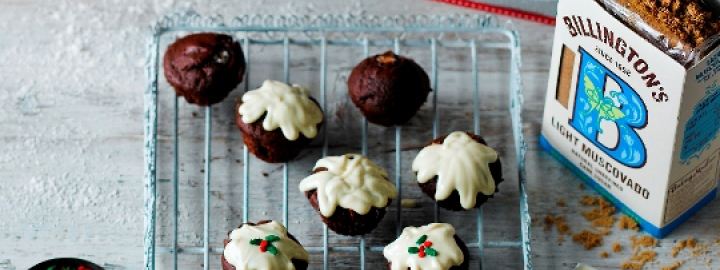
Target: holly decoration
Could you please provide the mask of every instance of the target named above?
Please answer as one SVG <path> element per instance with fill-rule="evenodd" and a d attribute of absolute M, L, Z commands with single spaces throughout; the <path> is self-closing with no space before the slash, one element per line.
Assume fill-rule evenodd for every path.
<path fill-rule="evenodd" d="M 264 253 L 268 252 L 273 255 L 277 255 L 278 254 L 278 250 L 272 243 L 280 240 L 280 237 L 279 237 L 275 235 L 268 235 L 263 239 L 257 238 L 250 241 L 251 246 L 252 245 L 259 246 L 260 251 Z"/>
<path fill-rule="evenodd" d="M 417 239 L 416 244 L 419 246 L 415 247 L 408 247 L 408 253 L 411 254 L 417 254 L 419 258 L 423 258 L 427 256 L 431 256 L 434 257 L 438 255 L 438 251 L 432 248 L 433 243 L 431 241 L 427 240 L 428 236 L 427 235 L 423 235 Z"/>

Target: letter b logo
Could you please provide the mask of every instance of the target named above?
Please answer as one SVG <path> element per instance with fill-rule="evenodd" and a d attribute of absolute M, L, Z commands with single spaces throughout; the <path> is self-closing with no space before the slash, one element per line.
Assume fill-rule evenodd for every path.
<path fill-rule="evenodd" d="M 581 59 L 579 68 L 576 92 L 572 117 L 569 124 L 604 152 L 617 161 L 629 167 L 637 168 L 641 167 L 646 163 L 647 151 L 643 142 L 636 130 L 645 127 L 647 123 L 647 109 L 641 98 L 630 86 L 582 48 L 580 48 Z"/>

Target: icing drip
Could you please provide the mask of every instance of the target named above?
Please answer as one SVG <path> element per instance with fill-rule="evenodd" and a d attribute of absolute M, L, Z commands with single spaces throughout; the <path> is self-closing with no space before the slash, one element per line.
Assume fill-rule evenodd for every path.
<path fill-rule="evenodd" d="M 224 256 L 226 260 L 238 270 L 266 270 L 270 269 L 279 270 L 295 270 L 292 259 L 298 259 L 306 261 L 309 259 L 309 255 L 301 245 L 289 238 L 285 227 L 278 222 L 272 221 L 268 223 L 257 225 L 245 225 L 232 231 L 229 236 L 230 241 L 226 246 L 224 250 Z"/>
<path fill-rule="evenodd" d="M 386 171 L 364 156 L 356 154 L 345 154 L 347 155 L 326 157 L 318 161 L 313 169 L 326 168 L 328 170 L 315 173 L 302 180 L 299 187 L 302 192 L 317 190 L 318 202 L 321 214 L 326 217 L 332 216 L 338 206 L 352 210 L 362 215 L 367 214 L 372 207 L 382 208 L 387 206 L 389 199 L 395 198 L 397 194 L 395 186 L 387 180 L 388 175 Z"/>
<path fill-rule="evenodd" d="M 454 239 L 455 231 L 451 224 L 441 223 L 434 223 L 419 227 L 408 227 L 404 228 L 402 234 L 394 241 L 384 248 L 383 253 L 385 257 L 392 265 L 391 270 L 435 270 L 447 270 L 452 267 L 461 265 L 464 261 L 464 255 Z"/>
<path fill-rule="evenodd" d="M 245 93 L 242 98 L 242 103 L 239 109 L 242 121 L 247 124 L 255 122 L 264 115 L 263 128 L 267 131 L 271 131 L 280 128 L 285 138 L 291 141 L 297 140 L 300 132 L 307 138 L 314 138 L 317 134 L 317 125 L 323 121 L 323 114 L 318 105 L 309 98 L 308 90 L 297 85 L 288 85 L 279 81 L 265 80 L 260 88 Z"/>
<path fill-rule="evenodd" d="M 485 195 L 492 195 L 497 189 L 488 165 L 498 160 L 498 154 L 494 149 L 477 142 L 465 132 L 453 132 L 447 136 L 442 144 L 433 144 L 422 149 L 413 162 L 412 170 L 417 173 L 417 182 L 425 183 L 437 176 L 437 185 L 435 195 L 435 199 L 439 201 L 446 199 L 456 190 L 460 197 L 460 202 L 463 208 L 468 209 L 475 207 L 477 194 L 481 192 Z"/>

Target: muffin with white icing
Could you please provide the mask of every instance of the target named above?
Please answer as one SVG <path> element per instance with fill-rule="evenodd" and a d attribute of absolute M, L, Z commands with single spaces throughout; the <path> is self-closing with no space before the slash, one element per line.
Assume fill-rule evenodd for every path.
<path fill-rule="evenodd" d="M 468 250 L 464 242 L 455 234 L 455 230 L 452 225 L 444 223 L 432 223 L 427 225 L 419 227 L 408 227 L 404 228 L 401 235 L 394 241 L 384 248 L 383 253 L 388 262 L 388 269 L 393 270 L 464 270 L 469 269 L 469 262 L 470 260 Z"/>
<path fill-rule="evenodd" d="M 484 203 L 496 193 L 498 184 L 503 181 L 501 164 L 497 152 L 493 149 L 487 146 L 486 142 L 480 136 L 467 132 L 455 131 L 446 136 L 435 139 L 432 143 L 421 150 L 413 162 L 412 169 L 416 174 L 418 183 L 424 193 L 436 200 L 441 207 L 454 211 L 467 210 L 478 207 Z"/>
<path fill-rule="evenodd" d="M 397 195 L 396 187 L 389 181 L 387 172 L 369 159 L 359 154 L 348 154 L 340 156 L 331 156 L 320 159 L 314 167 L 314 173 L 301 181 L 298 188 L 305 194 L 313 208 L 319 213 L 323 222 L 327 224 L 328 228 L 342 235 L 363 235 L 373 230 L 386 213 L 385 209 Z"/>
<path fill-rule="evenodd" d="M 224 242 L 224 249 L 221 259 L 223 270 L 254 270 L 258 269 L 277 270 L 306 270 L 308 266 L 309 254 L 297 240 L 292 235 L 288 233 L 285 227 L 276 221 L 265 220 L 257 223 L 246 223 L 229 233 L 228 238 Z"/>
<path fill-rule="evenodd" d="M 323 121 L 323 113 L 317 101 L 308 95 L 308 89 L 295 85 L 288 85 L 278 81 L 266 80 L 260 88 L 248 92 L 243 95 L 237 106 L 236 123 L 243 136 L 243 140 L 249 151 L 262 160 L 272 163 L 286 162 L 293 159 L 317 136 Z"/>

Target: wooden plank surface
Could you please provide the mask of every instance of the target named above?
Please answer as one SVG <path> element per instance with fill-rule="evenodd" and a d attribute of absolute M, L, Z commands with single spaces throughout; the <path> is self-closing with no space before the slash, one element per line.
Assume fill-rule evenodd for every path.
<path fill-rule="evenodd" d="M 141 269 L 142 263 L 143 130 L 142 125 L 143 97 L 146 82 L 144 70 L 148 25 L 165 13 L 190 8 L 205 14 L 219 13 L 227 17 L 250 13 L 356 13 L 363 9 L 369 14 L 455 14 L 469 11 L 435 3 L 404 0 L 389 5 L 384 1 L 366 1 L 350 4 L 341 1 L 315 0 L 293 5 L 279 0 L 253 1 L 183 1 L 163 0 L 141 1 L 0 0 L 0 146 L 0 180 L 0 212 L 5 218 L 0 221 L 0 269 L 24 269 L 46 258 L 66 256 L 83 257 L 114 269 Z M 603 249 L 587 251 L 568 240 L 558 245 L 556 231 L 545 231 L 541 222 L 546 214 L 564 214 L 575 231 L 585 227 L 579 197 L 593 192 L 579 189 L 577 179 L 536 147 L 547 77 L 552 28 L 516 21 L 513 25 L 520 31 L 523 45 L 522 77 L 526 94 L 525 133 L 529 141 L 528 170 L 531 210 L 536 222 L 533 231 L 535 269 L 572 269 L 577 262 L 585 262 L 603 269 L 617 269 L 630 251 L 603 259 L 597 254 L 615 241 L 629 243 L 630 232 L 615 231 L 607 237 Z M 241 221 L 241 140 L 232 123 L 232 99 L 240 95 L 240 89 L 215 109 L 212 200 L 213 246 L 220 245 L 224 233 Z M 202 110 L 183 104 L 181 124 L 183 174 L 181 178 L 181 241 L 185 246 L 201 244 L 202 174 Z M 483 135 L 511 161 L 512 144 L 506 122 L 506 55 L 487 51 L 481 58 Z M 359 52 L 336 52 L 340 60 L 329 68 L 328 88 L 333 98 L 331 129 L 334 143 L 331 155 L 357 149 L 357 112 L 343 99 L 345 75 L 359 58 Z M 463 95 L 470 87 L 466 57 L 450 53 L 440 60 L 443 122 L 441 132 L 469 127 L 467 104 Z M 291 230 L 308 246 L 318 246 L 320 220 L 294 188 L 320 154 L 316 146 L 291 166 Z M 512 182 L 512 162 L 506 162 L 505 174 L 510 179 L 501 185 L 501 193 L 486 206 L 488 222 L 484 230 L 489 240 L 505 240 L 518 238 L 516 185 Z M 712 244 L 720 234 L 720 206 L 715 201 L 659 244 L 659 261 L 645 269 L 654 269 L 677 260 L 668 254 L 676 241 L 692 236 Z M 277 201 L 279 167 L 253 160 L 251 219 L 280 218 L 281 205 Z M 429 139 L 430 106 L 424 107 L 406 132 L 402 165 L 407 168 L 419 147 Z M 392 131 L 371 126 L 370 155 L 393 171 Z M 418 192 L 407 169 L 403 173 L 405 195 L 417 199 L 421 208 L 407 209 L 403 224 L 424 224 L 432 202 Z M 308 52 L 293 59 L 293 79 L 317 87 L 318 61 Z M 519 269 L 521 256 L 517 249 L 488 250 L 485 269 Z M 719 255 L 720 245 L 710 244 L 706 254 L 688 259 L 683 269 L 720 269 L 720 262 L 707 260 Z M 474 241 L 472 213 L 442 213 L 443 220 L 454 223 L 467 241 Z M 262 63 L 251 76 L 251 86 L 257 86 L 263 79 L 281 76 L 277 59 Z M 377 246 L 391 240 L 394 213 L 390 213 L 368 241 Z M 338 269 L 357 269 L 355 254 L 332 254 Z M 169 181 L 159 181 L 160 211 L 169 212 Z M 170 220 L 163 214 L 159 220 L 160 244 L 169 243 Z M 198 269 L 203 259 L 197 256 L 182 256 L 183 269 Z M 380 254 L 369 253 L 369 269 L 376 269 L 384 263 Z M 342 245 L 356 244 L 356 239 L 333 236 L 330 243 Z M 427 68 L 430 60 L 419 52 L 408 52 Z M 163 162 L 158 178 L 169 179 L 169 166 Z M 168 115 L 161 115 L 161 131 L 169 131 Z M 167 153 L 168 132 L 162 133 L 163 153 Z M 252 56 L 277 54 L 271 51 L 257 51 Z M 167 269 L 168 257 L 159 258 L 163 269 Z M 562 198 L 568 207 L 558 207 L 556 201 Z M 218 258 L 211 259 L 216 270 Z M 266 194 L 276 194 L 266 201 Z"/>

